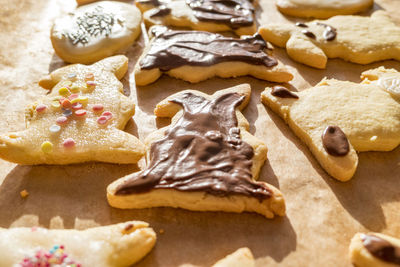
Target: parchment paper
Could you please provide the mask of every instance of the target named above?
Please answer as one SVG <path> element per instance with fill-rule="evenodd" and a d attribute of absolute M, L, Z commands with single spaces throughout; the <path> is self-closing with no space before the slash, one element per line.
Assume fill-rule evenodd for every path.
<path fill-rule="evenodd" d="M 108 207 L 105 191 L 107 185 L 117 178 L 138 170 L 138 166 L 91 163 L 62 166 L 20 166 L 0 160 L 0 227 L 32 226 L 37 225 L 50 228 L 74 228 L 81 229 L 134 219 L 148 221 L 158 234 L 158 241 L 154 250 L 136 266 L 177 266 L 184 264 L 207 266 L 242 246 L 248 246 L 256 256 L 258 266 L 351 266 L 348 256 L 348 246 L 351 238 L 357 231 L 376 231 L 400 237 L 400 147 L 391 152 L 376 152 L 360 153 L 359 166 L 353 179 L 347 183 L 338 182 L 326 174 L 303 143 L 297 138 L 280 118 L 260 103 L 260 93 L 269 83 L 248 77 L 233 79 L 213 79 L 193 85 L 173 78 L 163 77 L 154 84 L 136 89 L 132 72 L 135 63 L 143 47 L 143 36 L 127 53 L 130 61 L 130 71 L 123 80 L 126 92 L 137 102 L 136 113 L 126 130 L 142 139 L 153 130 L 167 124 L 168 120 L 156 120 L 152 112 L 156 104 L 168 95 L 187 88 L 197 89 L 209 93 L 241 83 L 250 83 L 253 89 L 251 102 L 244 113 L 251 125 L 251 132 L 266 142 L 269 149 L 267 160 L 259 178 L 280 188 L 287 202 L 287 217 L 268 220 L 257 214 L 232 214 L 220 212 L 194 212 L 169 208 L 159 208 L 139 210 L 119 210 Z M 54 54 L 49 37 L 49 32 L 54 19 L 75 8 L 75 0 L 0 0 L 0 132 L 24 129 L 24 107 L 46 92 L 36 84 L 43 75 L 65 64 Z M 300 91 L 314 85 L 325 76 L 343 80 L 359 81 L 359 76 L 362 71 L 382 65 L 400 70 L 400 62 L 388 61 L 363 66 L 347 63 L 341 60 L 330 60 L 326 70 L 318 70 L 293 62 L 282 49 L 275 49 L 275 55 L 290 67 L 296 78 L 290 83 Z M 300 19 L 285 17 L 277 11 L 272 0 L 261 0 L 257 13 L 257 19 L 260 24 L 272 21 L 301 21 Z M 387 9 L 392 15 L 400 25 L 400 0 L 377 0 L 374 9 Z M 21 198 L 19 192 L 26 189 L 30 194 L 25 200 Z"/>

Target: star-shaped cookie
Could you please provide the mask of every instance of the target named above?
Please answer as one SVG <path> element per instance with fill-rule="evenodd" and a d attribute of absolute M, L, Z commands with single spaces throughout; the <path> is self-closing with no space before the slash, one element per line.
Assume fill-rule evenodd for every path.
<path fill-rule="evenodd" d="M 106 226 L 87 229 L 82 231 L 72 229 L 66 230 L 62 229 L 46 229 L 38 227 L 28 228 L 14 228 L 8 229 L 0 228 L 0 266 L 19 266 L 23 267 L 38 266 L 88 266 L 105 267 L 130 266 L 142 258 L 151 251 L 156 241 L 156 235 L 152 228 L 145 222 L 137 221 L 130 221 L 128 222 Z"/>
<path fill-rule="evenodd" d="M 304 23 L 289 24 L 281 23 L 268 24 L 260 27 L 259 32 L 265 40 L 281 47 L 285 47 L 289 56 L 294 60 L 316 68 L 325 69 L 328 58 L 341 58 L 347 61 L 360 64 L 367 64 L 378 61 L 390 59 L 400 60 L 400 27 L 393 22 L 385 11 L 377 11 L 370 16 L 372 17 L 356 16 L 335 16 L 327 20 L 315 20 L 310 22 Z"/>
<path fill-rule="evenodd" d="M 21 164 L 66 164 L 93 161 L 99 161 L 115 163 L 135 163 L 145 154 L 144 146 L 135 136 L 122 131 L 127 123 L 134 114 L 135 110 L 134 101 L 123 95 L 123 86 L 119 80 L 124 76 L 128 67 L 128 59 L 124 56 L 114 56 L 102 60 L 92 65 L 70 65 L 56 70 L 38 83 L 43 87 L 52 90 L 45 96 L 40 98 L 26 110 L 26 130 L 0 135 L 0 157 L 6 160 Z"/>
<path fill-rule="evenodd" d="M 285 215 L 285 207 L 284 200 L 280 191 L 267 183 L 255 181 L 267 156 L 267 148 L 265 144 L 248 132 L 249 124 L 240 111 L 248 104 L 251 91 L 249 84 L 244 84 L 216 92 L 211 96 L 198 91 L 188 90 L 177 93 L 160 102 L 154 112 L 157 117 L 172 117 L 171 125 L 156 131 L 148 136 L 146 143 L 148 154 L 148 167 L 143 171 L 131 174 L 117 180 L 108 186 L 107 191 L 108 200 L 111 206 L 124 209 L 157 207 L 164 206 L 200 211 L 255 212 L 271 219 L 276 214 L 281 216 Z"/>
<path fill-rule="evenodd" d="M 359 83 L 329 79 L 324 79 L 316 86 L 300 92 L 294 93 L 281 86 L 265 89 L 261 96 L 262 102 L 282 117 L 294 132 L 309 148 L 323 168 L 332 176 L 341 181 L 347 181 L 353 176 L 358 164 L 358 157 L 356 151 L 391 151 L 400 144 L 400 99 L 392 92 L 398 92 L 400 83 L 400 73 L 394 70 L 389 70 L 382 68 L 367 71 L 362 74 L 363 81 Z"/>
<path fill-rule="evenodd" d="M 357 233 L 352 239 L 349 249 L 349 252 L 352 263 L 356 266 L 363 267 L 391 267 L 400 266 L 400 239 L 386 235 L 378 233 L 371 233 L 365 234 L 361 233 Z"/>
<path fill-rule="evenodd" d="M 254 13 L 255 9 L 251 1 L 247 0 L 204 0 L 200 1 L 196 0 L 139 0 L 135 2 L 137 7 L 142 11 L 144 20 L 147 26 L 160 25 L 191 28 L 189 29 L 213 32 L 221 32 L 232 31 L 239 35 L 253 35 L 257 30 L 257 26 L 254 20 Z"/>

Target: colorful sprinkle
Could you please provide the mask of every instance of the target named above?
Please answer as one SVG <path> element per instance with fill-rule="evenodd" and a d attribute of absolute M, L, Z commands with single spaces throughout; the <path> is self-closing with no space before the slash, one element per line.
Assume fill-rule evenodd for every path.
<path fill-rule="evenodd" d="M 42 112 L 47 109 L 47 106 L 43 104 L 40 104 L 36 106 L 36 111 L 38 112 Z"/>
<path fill-rule="evenodd" d="M 51 142 L 47 141 L 46 141 L 41 144 L 41 148 L 44 153 L 48 153 L 52 152 L 53 148 L 53 144 Z"/>
<path fill-rule="evenodd" d="M 103 116 L 107 118 L 107 120 L 108 120 L 112 119 L 113 115 L 111 112 L 107 111 L 106 111 L 104 112 L 103 112 L 101 116 Z"/>
<path fill-rule="evenodd" d="M 60 131 L 61 129 L 62 128 L 58 125 L 51 125 L 49 128 L 50 132 L 55 133 Z"/>
<path fill-rule="evenodd" d="M 101 104 L 94 104 L 92 108 L 94 112 L 99 112 L 103 110 L 104 108 L 105 107 Z"/>
<path fill-rule="evenodd" d="M 88 81 L 93 81 L 94 79 L 94 74 L 92 73 L 88 73 L 87 75 L 86 73 L 85 80 Z"/>
<path fill-rule="evenodd" d="M 76 262 L 69 257 L 69 255 L 64 252 L 64 245 L 56 245 L 47 252 L 42 249 L 37 249 L 34 253 L 30 255 L 25 257 L 19 264 L 19 266 L 24 267 L 50 267 L 54 266 L 63 267 L 81 267 L 82 265 Z"/>
<path fill-rule="evenodd" d="M 74 139 L 70 138 L 68 138 L 64 140 L 63 145 L 64 147 L 69 148 L 74 147 L 76 143 L 75 143 Z"/>
<path fill-rule="evenodd" d="M 88 97 L 84 96 L 78 96 L 80 97 L 76 98 L 78 102 L 82 103 L 83 104 L 87 104 L 88 102 Z"/>
<path fill-rule="evenodd" d="M 76 93 L 80 91 L 80 87 L 78 86 L 72 86 L 70 89 L 70 90 L 72 93 Z"/>
<path fill-rule="evenodd" d="M 66 96 L 70 95 L 70 92 L 68 88 L 64 87 L 63 87 L 59 89 L 59 94 L 62 96 Z"/>
<path fill-rule="evenodd" d="M 72 104 L 72 109 L 77 110 L 81 109 L 83 106 L 81 103 L 77 102 L 77 103 Z"/>
<path fill-rule="evenodd" d="M 80 94 L 73 93 L 75 94 L 71 94 L 68 98 L 70 100 L 72 100 L 80 96 L 78 95 Z"/>
<path fill-rule="evenodd" d="M 92 87 L 96 86 L 96 82 L 92 81 L 86 81 L 86 85 L 90 87 Z"/>
<path fill-rule="evenodd" d="M 71 101 L 68 99 L 63 99 L 63 101 L 61 103 L 62 107 L 66 109 L 71 107 Z"/>
<path fill-rule="evenodd" d="M 87 113 L 87 111 L 83 109 L 80 109 L 75 111 L 75 115 L 79 117 L 85 116 Z"/>
<path fill-rule="evenodd" d="M 55 108 L 59 108 L 61 105 L 58 100 L 57 101 L 53 101 L 51 104 L 52 107 Z"/>
<path fill-rule="evenodd" d="M 108 122 L 107 117 L 103 116 L 101 116 L 97 119 L 97 123 L 101 125 L 103 125 L 107 123 Z"/>
<path fill-rule="evenodd" d="M 63 125 L 67 123 L 68 122 L 68 118 L 64 116 L 60 116 L 62 117 L 58 117 L 56 120 L 56 123 L 59 125 Z"/>
<path fill-rule="evenodd" d="M 71 116 L 72 115 L 72 111 L 68 109 L 66 109 L 63 111 L 63 115 L 67 117 Z"/>
<path fill-rule="evenodd" d="M 20 195 L 22 198 L 26 198 L 29 194 L 28 191 L 24 189 L 24 191 L 23 189 L 20 193 Z"/>

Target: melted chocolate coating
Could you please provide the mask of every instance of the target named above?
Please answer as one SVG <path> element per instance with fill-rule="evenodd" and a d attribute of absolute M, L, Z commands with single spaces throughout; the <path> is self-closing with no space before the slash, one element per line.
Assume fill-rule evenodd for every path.
<path fill-rule="evenodd" d="M 117 195 L 147 192 L 153 189 L 173 189 L 183 191 L 200 191 L 219 196 L 224 196 L 237 194 L 254 197 L 261 201 L 270 197 L 272 193 L 264 184 L 252 180 L 251 166 L 254 153 L 252 147 L 240 139 L 240 132 L 236 117 L 235 108 L 244 100 L 244 96 L 234 93 L 227 93 L 211 101 L 192 93 L 185 93 L 170 101 L 181 105 L 184 109 L 184 113 L 174 126 L 165 132 L 165 137 L 151 145 L 150 156 L 151 161 L 147 169 L 133 174 L 121 185 L 116 190 Z"/>
<path fill-rule="evenodd" d="M 337 126 L 328 126 L 322 135 L 322 139 L 323 145 L 328 154 L 332 155 L 333 156 L 344 156 L 348 154 L 350 150 L 350 148 L 349 143 L 347 138 L 343 131 Z"/>
<path fill-rule="evenodd" d="M 230 25 L 230 27 L 235 28 L 246 26 L 250 26 L 254 23 L 253 18 L 254 8 L 250 1 L 246 0 L 186 0 L 187 5 L 193 10 L 196 18 L 201 21 L 207 21 L 217 23 L 222 23 Z"/>
<path fill-rule="evenodd" d="M 275 66 L 279 63 L 263 51 L 268 48 L 267 44 L 258 33 L 253 36 L 249 36 L 242 39 L 226 37 L 218 34 L 200 31 L 181 31 L 169 30 L 165 27 L 159 26 L 153 28 L 154 39 L 148 52 L 139 63 L 140 69 L 151 69 L 158 68 L 162 71 L 166 71 L 186 65 L 197 66 L 209 66 L 224 62 L 235 61 L 239 61 L 255 65 L 263 65 L 267 67 Z"/>
<path fill-rule="evenodd" d="M 286 88 L 282 86 L 274 86 L 271 92 L 272 95 L 277 97 L 284 98 L 293 98 L 297 99 L 300 97 L 294 93 L 290 91 Z"/>
<path fill-rule="evenodd" d="M 171 10 L 171 9 L 164 5 L 162 5 L 148 12 L 151 12 L 150 17 L 163 16 L 170 14 Z"/>
<path fill-rule="evenodd" d="M 396 246 L 392 244 L 388 241 L 377 236 L 373 235 L 362 235 L 361 239 L 365 248 L 375 257 L 379 258 L 383 261 L 400 265 L 400 247 Z"/>

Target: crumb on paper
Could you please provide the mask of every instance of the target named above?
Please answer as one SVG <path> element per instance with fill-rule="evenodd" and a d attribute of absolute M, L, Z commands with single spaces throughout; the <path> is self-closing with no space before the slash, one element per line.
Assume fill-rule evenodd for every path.
<path fill-rule="evenodd" d="M 22 198 L 26 198 L 29 194 L 27 190 L 26 191 L 25 189 L 21 191 L 20 194 Z"/>
<path fill-rule="evenodd" d="M 160 229 L 159 232 L 161 234 L 162 234 L 166 231 L 164 229 Z"/>

